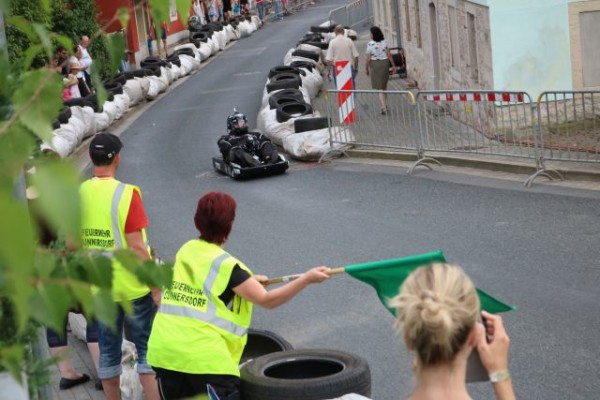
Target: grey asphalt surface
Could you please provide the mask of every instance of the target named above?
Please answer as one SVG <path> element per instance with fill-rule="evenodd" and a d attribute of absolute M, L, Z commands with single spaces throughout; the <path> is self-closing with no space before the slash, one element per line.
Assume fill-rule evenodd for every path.
<path fill-rule="evenodd" d="M 216 139 L 224 133 L 226 117 L 235 105 L 255 122 L 268 70 L 281 62 L 284 55 L 309 27 L 325 20 L 328 10 L 341 3 L 328 1 L 318 3 L 302 13 L 271 24 L 235 44 L 182 85 L 167 93 L 123 133 L 124 149 L 119 179 L 140 185 L 151 223 L 148 236 L 162 258 L 172 259 L 180 245 L 197 235 L 192 220 L 198 198 L 209 190 L 227 191 L 237 199 L 238 208 L 235 226 L 225 248 L 258 273 L 277 276 L 301 272 L 315 265 L 340 266 L 443 249 L 448 260 L 464 267 L 479 287 L 520 309 L 505 315 L 505 323 L 512 340 L 510 367 L 519 399 L 594 399 L 600 391 L 598 332 L 600 328 L 600 269 L 598 253 L 600 212 L 598 192 L 572 191 L 562 188 L 524 189 L 517 183 L 434 172 L 406 176 L 403 167 L 335 162 L 328 164 L 294 163 L 285 175 L 240 183 L 212 172 L 211 157 L 218 153 Z M 256 308 L 253 327 L 277 332 L 298 348 L 331 348 L 350 351 L 367 359 L 372 371 L 373 399 L 383 400 L 405 398 L 412 389 L 411 358 L 393 329 L 393 317 L 381 306 L 371 288 L 347 276 L 336 276 L 326 283 L 312 286 L 283 307 L 270 311 Z M 489 383 L 469 385 L 473 399 L 493 398 Z"/>

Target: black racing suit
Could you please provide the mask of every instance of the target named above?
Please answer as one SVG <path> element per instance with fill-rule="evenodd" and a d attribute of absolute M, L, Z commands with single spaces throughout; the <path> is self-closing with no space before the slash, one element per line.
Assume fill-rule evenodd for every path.
<path fill-rule="evenodd" d="M 262 164 L 274 163 L 278 161 L 278 153 L 275 147 L 269 138 L 259 132 L 249 132 L 239 135 L 232 131 L 227 135 L 222 136 L 218 141 L 219 148 L 223 156 L 224 160 L 238 164 L 243 167 L 251 167 L 258 166 Z M 254 156 L 258 156 L 257 160 Z"/>

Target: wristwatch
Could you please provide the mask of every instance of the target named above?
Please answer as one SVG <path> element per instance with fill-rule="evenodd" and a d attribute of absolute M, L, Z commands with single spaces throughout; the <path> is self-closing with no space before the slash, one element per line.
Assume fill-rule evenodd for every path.
<path fill-rule="evenodd" d="M 496 383 L 504 381 L 510 379 L 510 374 L 508 370 L 500 370 L 502 371 L 497 371 L 490 374 L 489 373 L 489 378 L 492 383 Z"/>

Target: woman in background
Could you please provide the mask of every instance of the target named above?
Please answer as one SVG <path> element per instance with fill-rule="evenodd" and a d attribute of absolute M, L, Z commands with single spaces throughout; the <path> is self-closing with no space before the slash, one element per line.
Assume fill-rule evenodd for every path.
<path fill-rule="evenodd" d="M 372 90 L 386 91 L 389 78 L 390 65 L 393 69 L 392 73 L 396 74 L 396 67 L 391 56 L 388 45 L 380 28 L 373 25 L 370 29 L 372 40 L 367 43 L 365 71 L 367 75 L 371 77 Z M 387 112 L 386 97 L 385 93 L 379 93 L 379 98 L 381 113 L 384 116 Z"/>

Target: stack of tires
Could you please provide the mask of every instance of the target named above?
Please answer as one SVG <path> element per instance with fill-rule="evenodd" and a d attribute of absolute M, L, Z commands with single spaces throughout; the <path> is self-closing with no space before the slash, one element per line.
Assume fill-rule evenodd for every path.
<path fill-rule="evenodd" d="M 291 344 L 280 336 L 269 331 L 250 329 L 248 335 L 248 341 L 241 359 L 240 367 L 242 396 L 246 400 L 273 400 L 290 399 L 317 400 L 341 398 L 353 394 L 356 399 L 367 399 L 371 394 L 371 378 L 368 363 L 362 358 L 356 355 L 338 350 L 320 349 L 294 350 Z"/>

